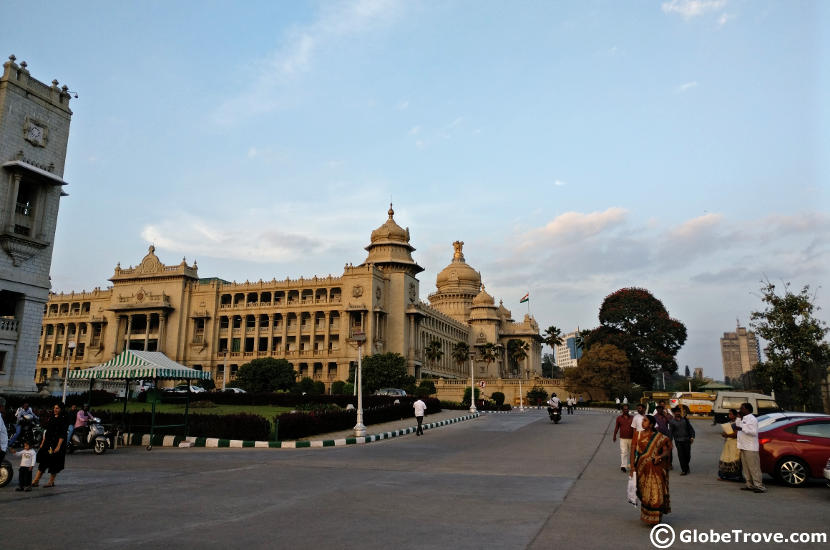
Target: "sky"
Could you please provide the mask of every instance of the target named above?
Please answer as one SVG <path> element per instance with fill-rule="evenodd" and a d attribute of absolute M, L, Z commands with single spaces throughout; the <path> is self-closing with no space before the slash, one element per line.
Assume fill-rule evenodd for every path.
<path fill-rule="evenodd" d="M 21 18 L 0 31 L 0 55 L 27 61 L 32 76 L 47 83 L 56 78 L 76 93 L 64 178 L 69 182 L 60 210 L 51 275 L 54 292 L 106 287 L 116 264 L 137 265 L 152 242 L 163 263 L 198 262 L 200 276 L 240 281 L 342 273 L 344 263 L 362 263 L 371 231 L 383 223 L 391 199 L 397 223 L 410 229 L 415 260 L 427 270 L 420 275 L 422 300 L 435 290 L 435 275 L 451 261 L 454 240 L 463 240 L 467 262 L 480 271 L 487 290 L 521 318 L 528 310 L 519 298 L 530 292 L 530 310 L 543 329 L 553 324 L 566 332 L 595 326 L 602 299 L 620 287 L 647 287 L 689 331 L 677 363 L 723 378 L 718 338 L 761 308 L 761 280 L 811 286 L 825 322 L 830 310 L 830 106 L 830 8 L 825 2 L 716 0 L 534 2 L 350 0 L 323 2 L 217 1 L 75 2 L 3 0 L 3 11 Z"/>

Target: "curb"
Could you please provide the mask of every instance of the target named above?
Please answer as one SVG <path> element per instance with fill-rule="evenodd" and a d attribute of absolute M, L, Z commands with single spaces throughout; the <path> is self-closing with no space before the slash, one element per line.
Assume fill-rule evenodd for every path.
<path fill-rule="evenodd" d="M 151 439 L 150 434 L 127 433 L 120 436 L 122 445 L 174 447 L 235 448 L 257 448 L 290 449 L 326 447 L 334 447 L 369 443 L 415 433 L 416 427 L 409 428 L 359 437 L 323 440 L 273 441 L 259 441 L 196 437 L 191 436 L 187 437 L 156 434 Z M 480 417 L 480 412 L 459 417 L 426 424 L 422 425 L 424 430 L 433 429 L 455 423 Z"/>

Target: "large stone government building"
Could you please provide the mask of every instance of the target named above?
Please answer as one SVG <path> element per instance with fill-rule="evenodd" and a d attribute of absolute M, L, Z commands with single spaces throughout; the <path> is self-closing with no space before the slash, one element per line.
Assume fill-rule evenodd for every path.
<path fill-rule="evenodd" d="M 479 273 L 464 261 L 463 242 L 455 242 L 452 262 L 440 272 L 428 304 L 420 300 L 418 273 L 424 270 L 413 259 L 409 231 L 398 226 L 390 204 L 387 221 L 372 232 L 367 256 L 361 265 L 346 264 L 342 276 L 231 283 L 218 278 L 199 278 L 196 264 L 165 265 L 157 257 L 153 246 L 136 268 L 116 266 L 110 288 L 50 295 L 45 311 L 37 359 L 36 381 L 43 382 L 52 375 L 63 375 L 69 341 L 77 342 L 70 368 L 85 368 L 100 364 L 127 348 L 162 352 L 175 361 L 202 370 L 210 370 L 219 387 L 226 376 L 232 379 L 238 367 L 256 358 L 269 357 L 288 359 L 301 378 L 307 376 L 329 384 L 336 380 L 346 380 L 357 357 L 355 333 L 365 334 L 364 355 L 394 351 L 406 357 L 409 373 L 417 377 L 467 378 L 470 373 L 470 363 L 459 365 L 451 358 L 453 345 L 466 341 L 472 349 L 487 343 L 500 344 L 506 349 L 508 340 L 517 339 L 529 344 L 528 355 L 520 369 L 525 377 L 541 374 L 541 339 L 537 322 L 527 314 L 521 322 L 512 321 L 511 313 L 484 290 Z M 496 361 L 473 360 L 477 378 L 496 378 L 510 376 L 504 350 Z M 439 341 L 443 354 L 440 360 L 428 361 L 424 349 L 434 341 Z"/>

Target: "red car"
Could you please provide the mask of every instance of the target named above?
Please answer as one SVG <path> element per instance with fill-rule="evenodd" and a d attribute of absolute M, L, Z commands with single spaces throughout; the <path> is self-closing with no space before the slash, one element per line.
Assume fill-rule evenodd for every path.
<path fill-rule="evenodd" d="M 804 485 L 809 478 L 822 478 L 824 468 L 830 458 L 830 416 L 803 418 L 773 423 L 758 431 L 761 468 L 763 472 L 769 474 L 790 486 L 795 487 Z"/>

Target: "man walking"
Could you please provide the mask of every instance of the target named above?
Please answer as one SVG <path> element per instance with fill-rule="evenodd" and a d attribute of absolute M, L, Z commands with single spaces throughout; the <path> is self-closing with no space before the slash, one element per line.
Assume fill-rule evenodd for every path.
<path fill-rule="evenodd" d="M 760 493 L 766 493 L 766 488 L 764 484 L 760 464 L 757 418 L 753 414 L 753 406 L 749 403 L 743 403 L 739 410 L 739 419 L 732 425 L 734 433 L 730 436 L 737 437 L 737 446 L 740 453 L 743 475 L 746 481 L 746 486 L 740 489 Z"/>
<path fill-rule="evenodd" d="M 414 402 L 413 406 L 417 423 L 416 435 L 423 435 L 423 430 L 422 425 L 425 412 L 427 407 L 424 401 L 419 397 L 418 400 Z"/>
<path fill-rule="evenodd" d="M 642 403 L 638 403 L 636 407 L 636 414 L 634 414 L 632 418 L 631 427 L 638 432 L 643 432 L 642 422 L 645 414 L 645 407 Z"/>
<path fill-rule="evenodd" d="M 630 462 L 631 443 L 634 431 L 632 424 L 628 405 L 623 403 L 621 413 L 616 419 L 614 432 L 612 441 L 616 441 L 618 432 L 620 437 L 619 443 L 621 463 L 620 470 L 626 473 L 626 467 Z"/>
<path fill-rule="evenodd" d="M 695 431 L 691 423 L 688 418 L 682 416 L 682 409 L 676 406 L 673 410 L 674 416 L 669 422 L 671 436 L 677 449 L 681 470 L 681 476 L 688 475 L 689 469 L 691 446 L 695 438 Z"/>

